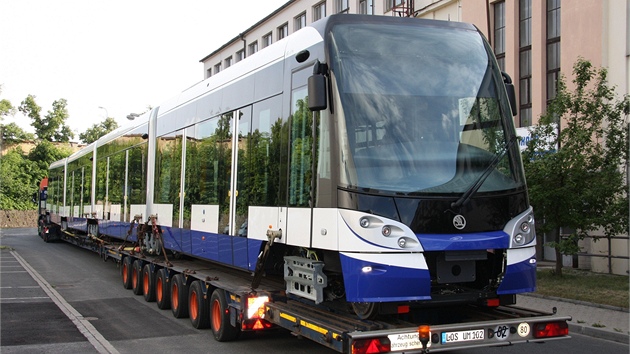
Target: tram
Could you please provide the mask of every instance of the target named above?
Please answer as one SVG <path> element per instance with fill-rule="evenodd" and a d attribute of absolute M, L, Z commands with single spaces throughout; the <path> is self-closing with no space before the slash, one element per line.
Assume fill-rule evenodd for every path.
<path fill-rule="evenodd" d="M 514 304 L 516 294 L 535 290 L 535 228 L 513 122 L 514 88 L 508 75 L 500 71 L 490 46 L 474 26 L 462 23 L 406 18 L 341 14 L 326 17 L 197 84 L 67 158 L 50 165 L 47 210 L 60 232 L 105 240 L 116 239 L 136 244 L 139 252 L 191 257 L 284 279 L 287 295 L 316 303 L 347 302 L 360 319 L 395 312 L 406 307 L 439 306 L 459 303 Z M 268 258 L 260 256 L 269 245 Z"/>

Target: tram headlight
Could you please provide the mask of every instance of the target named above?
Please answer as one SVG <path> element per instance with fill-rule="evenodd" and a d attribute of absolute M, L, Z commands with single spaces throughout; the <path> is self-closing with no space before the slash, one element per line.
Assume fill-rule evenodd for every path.
<path fill-rule="evenodd" d="M 521 234 L 520 233 L 514 236 L 514 242 L 519 245 L 523 245 L 525 240 L 525 237 Z"/>
<path fill-rule="evenodd" d="M 530 228 L 529 222 L 522 222 L 520 226 L 520 230 L 525 233 L 529 232 Z"/>
<path fill-rule="evenodd" d="M 370 226 L 370 222 L 368 218 L 366 217 L 362 217 L 359 221 L 360 226 L 364 228 L 368 228 Z"/>
<path fill-rule="evenodd" d="M 390 236 L 392 231 L 390 226 L 386 225 L 382 227 L 382 235 L 386 237 L 388 237 Z"/>
<path fill-rule="evenodd" d="M 398 239 L 398 246 L 401 248 L 405 248 L 405 247 L 407 243 L 405 238 L 403 237 L 402 237 Z"/>

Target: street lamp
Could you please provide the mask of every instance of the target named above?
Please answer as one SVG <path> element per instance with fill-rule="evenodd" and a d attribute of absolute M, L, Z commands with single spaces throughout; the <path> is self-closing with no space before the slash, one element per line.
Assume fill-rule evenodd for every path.
<path fill-rule="evenodd" d="M 104 107 L 100 106 L 97 108 L 105 110 L 106 114 L 106 119 L 109 118 L 108 110 Z"/>

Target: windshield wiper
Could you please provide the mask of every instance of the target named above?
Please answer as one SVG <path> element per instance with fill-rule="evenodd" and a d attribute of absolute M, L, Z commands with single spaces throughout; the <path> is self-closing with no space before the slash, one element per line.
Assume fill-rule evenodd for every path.
<path fill-rule="evenodd" d="M 451 208 L 455 209 L 460 207 L 469 201 L 472 195 L 476 193 L 486 180 L 494 169 L 509 150 L 511 146 L 517 139 L 516 135 L 513 135 L 510 139 L 504 146 L 502 151 L 494 157 L 494 158 L 484 171 L 478 178 L 459 199 L 451 204 Z"/>

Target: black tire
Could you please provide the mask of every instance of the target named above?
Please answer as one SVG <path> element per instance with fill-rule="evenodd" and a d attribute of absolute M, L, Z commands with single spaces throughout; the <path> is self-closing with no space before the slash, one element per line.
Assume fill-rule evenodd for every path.
<path fill-rule="evenodd" d="M 212 294 L 210 303 L 211 309 L 211 328 L 214 336 L 217 341 L 222 342 L 231 341 L 236 339 L 240 332 L 240 328 L 232 326 L 230 323 L 230 316 L 224 290 L 220 289 L 216 289 Z"/>
<path fill-rule="evenodd" d="M 210 322 L 209 302 L 203 290 L 205 286 L 200 280 L 193 281 L 189 288 L 189 293 L 188 297 L 189 303 L 189 317 L 194 328 L 201 329 L 209 328 Z"/>
<path fill-rule="evenodd" d="M 365 320 L 368 319 L 374 319 L 378 315 L 379 311 L 379 307 L 377 303 L 371 302 L 354 302 L 351 303 L 353 310 L 359 319 Z"/>
<path fill-rule="evenodd" d="M 143 268 L 142 273 L 142 291 L 146 302 L 152 302 L 156 301 L 156 292 L 155 288 L 156 278 L 156 273 L 152 272 L 150 264 L 146 264 Z"/>
<path fill-rule="evenodd" d="M 155 287 L 156 301 L 158 308 L 163 310 L 170 309 L 171 305 L 171 298 L 170 281 L 168 272 L 166 268 L 162 268 L 157 271 L 156 276 Z"/>
<path fill-rule="evenodd" d="M 182 274 L 175 274 L 171 280 L 171 308 L 174 318 L 183 318 L 188 317 L 188 287 L 186 283 L 186 280 Z"/>
<path fill-rule="evenodd" d="M 143 272 L 143 262 L 140 260 L 135 260 L 133 264 L 132 273 L 132 290 L 135 295 L 142 295 L 143 293 L 143 288 L 142 286 L 143 282 L 142 278 Z"/>
<path fill-rule="evenodd" d="M 133 267 L 132 263 L 133 261 L 132 257 L 128 256 L 123 259 L 121 267 L 121 275 L 124 289 L 131 289 L 132 287 L 132 275 Z"/>

